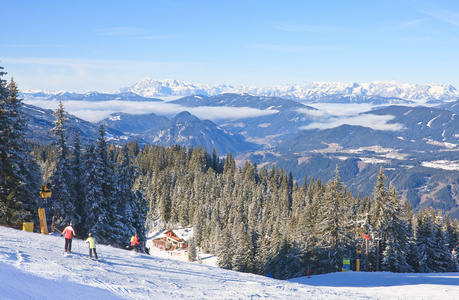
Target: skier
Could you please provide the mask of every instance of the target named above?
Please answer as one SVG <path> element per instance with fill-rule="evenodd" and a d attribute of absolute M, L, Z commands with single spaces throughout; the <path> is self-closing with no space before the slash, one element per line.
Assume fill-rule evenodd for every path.
<path fill-rule="evenodd" d="M 76 237 L 75 232 L 72 226 L 72 223 L 71 223 L 62 231 L 61 236 L 65 235 L 64 236 L 65 240 L 65 252 L 71 252 L 72 236 L 73 234 L 73 238 L 75 235 Z"/>
<path fill-rule="evenodd" d="M 96 250 L 96 245 L 95 240 L 91 233 L 90 234 L 89 232 L 88 237 L 85 241 L 85 243 L 89 243 L 89 259 L 92 259 L 92 252 L 94 252 L 94 256 L 96 261 L 98 260 L 98 256 Z"/>
<path fill-rule="evenodd" d="M 133 248 L 137 253 L 139 250 L 139 245 L 140 245 L 138 240 L 138 236 L 136 233 L 135 236 L 131 237 L 130 241 L 131 243 L 131 247 L 133 247 Z"/>

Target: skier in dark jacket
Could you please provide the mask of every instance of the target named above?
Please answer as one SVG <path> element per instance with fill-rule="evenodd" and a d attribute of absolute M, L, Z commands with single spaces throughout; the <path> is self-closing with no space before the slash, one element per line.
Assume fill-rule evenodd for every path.
<path fill-rule="evenodd" d="M 72 223 L 71 223 L 62 231 L 61 236 L 65 235 L 64 236 L 65 240 L 65 252 L 71 252 L 72 237 L 76 236 L 75 233 L 75 232 L 72 226 Z"/>

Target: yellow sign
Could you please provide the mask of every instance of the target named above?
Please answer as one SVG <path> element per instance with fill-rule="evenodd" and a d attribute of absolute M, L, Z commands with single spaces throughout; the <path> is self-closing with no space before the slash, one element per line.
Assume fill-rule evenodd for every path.
<path fill-rule="evenodd" d="M 32 222 L 23 222 L 23 228 L 22 230 L 24 231 L 33 232 L 34 223 Z"/>

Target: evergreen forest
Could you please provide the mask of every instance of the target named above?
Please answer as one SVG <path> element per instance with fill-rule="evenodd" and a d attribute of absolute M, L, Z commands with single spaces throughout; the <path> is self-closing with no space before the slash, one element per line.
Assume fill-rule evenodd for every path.
<path fill-rule="evenodd" d="M 8 83 L 2 79 L 0 86 L 0 224 L 4 226 L 20 226 L 24 221 L 38 223 L 38 208 L 44 207 L 49 221 L 58 231 L 71 222 L 81 239 L 91 232 L 102 243 L 124 248 L 132 234 L 138 233 L 140 240 L 145 240 L 147 230 L 159 224 L 168 229 L 193 225 L 194 237 L 189 250 L 217 254 L 219 267 L 228 269 L 265 275 L 280 279 L 287 279 L 306 275 L 309 268 L 315 274 L 341 271 L 344 258 L 350 258 L 354 270 L 356 258 L 360 259 L 363 271 L 378 270 L 397 272 L 456 272 L 458 267 L 458 250 L 459 227 L 456 220 L 452 220 L 433 210 L 423 210 L 414 215 L 409 205 L 403 205 L 395 188 L 387 183 L 383 168 L 374 179 L 373 194 L 353 196 L 341 181 L 338 167 L 333 179 L 327 182 L 305 176 L 304 184 L 298 185 L 288 171 L 273 167 L 269 169 L 247 162 L 240 168 L 231 154 L 222 157 L 203 148 L 188 148 L 178 145 L 167 147 L 156 145 L 139 146 L 135 141 L 120 147 L 109 143 L 103 125 L 99 129 L 100 137 L 94 142 L 81 144 L 78 132 L 71 132 L 66 127 L 67 113 L 61 102 L 54 113 L 55 119 L 54 126 L 50 133 L 54 141 L 51 145 L 30 144 L 25 135 L 26 122 L 21 112 L 22 101 L 18 96 L 18 89 L 13 79 Z M 41 182 L 52 182 L 52 196 L 43 200 L 39 195 Z M 357 253 L 358 244 L 363 246 L 362 253 Z M 0 78 L 6 74 L 0 66 Z"/>

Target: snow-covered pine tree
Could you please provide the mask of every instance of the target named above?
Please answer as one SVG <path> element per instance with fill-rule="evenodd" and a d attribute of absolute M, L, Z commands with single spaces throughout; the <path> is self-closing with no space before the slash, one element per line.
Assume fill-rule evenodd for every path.
<path fill-rule="evenodd" d="M 55 117 L 54 126 L 51 130 L 51 133 L 56 139 L 53 144 L 56 153 L 55 164 L 51 180 L 53 187 L 53 194 L 49 201 L 49 205 L 52 213 L 55 218 L 55 226 L 60 229 L 64 227 L 69 223 L 77 224 L 80 220 L 80 216 L 77 215 L 75 202 L 75 196 L 73 193 L 73 179 L 69 161 L 69 149 L 67 143 L 67 136 L 65 127 L 68 120 L 67 113 L 64 108 L 62 102 L 59 102 L 59 106 L 53 114 Z"/>
<path fill-rule="evenodd" d="M 127 238 L 135 234 L 138 234 L 140 240 L 145 240 L 145 223 L 147 211 L 147 206 L 144 195 L 140 190 L 134 191 L 133 190 L 136 178 L 138 175 L 137 167 L 133 165 L 133 159 L 130 155 L 128 146 L 126 144 L 122 149 L 121 163 L 118 165 L 116 202 L 118 206 L 118 215 L 123 219 L 119 220 L 123 223 L 123 232 L 125 232 Z"/>
<path fill-rule="evenodd" d="M 344 186 L 340 180 L 338 167 L 336 169 L 335 178 L 326 184 L 325 190 L 319 212 L 320 218 L 316 228 L 317 236 L 316 252 L 318 256 L 318 272 L 330 272 L 334 271 L 336 265 L 341 265 L 343 257 L 350 257 L 350 247 L 352 240 L 349 228 L 352 206 L 348 204 L 349 200 Z"/>
<path fill-rule="evenodd" d="M 412 267 L 408 264 L 407 259 L 409 251 L 409 236 L 406 225 L 404 221 L 404 213 L 400 203 L 398 194 L 394 186 L 391 186 L 389 190 L 387 206 L 392 211 L 388 214 L 385 235 L 385 248 L 382 254 L 382 270 L 400 273 L 405 273 L 413 271 Z"/>
<path fill-rule="evenodd" d="M 114 217 L 115 219 L 115 213 L 118 207 L 114 198 L 116 190 L 115 185 L 116 180 L 115 177 L 115 171 L 116 165 L 114 152 L 108 150 L 108 145 L 105 137 L 106 133 L 104 125 L 100 125 L 99 130 L 99 136 L 95 150 L 97 162 L 101 175 L 99 182 L 99 187 L 101 191 L 103 198 L 100 202 L 100 206 L 101 214 L 98 218 L 97 227 L 99 234 L 103 235 L 103 240 L 107 243 L 111 243 L 115 235 L 123 234 L 123 232 L 117 232 L 112 226 L 111 222 Z"/>
<path fill-rule="evenodd" d="M 307 270 L 311 263 L 309 253 L 305 247 L 299 242 L 293 241 L 289 247 L 284 267 L 285 271 L 285 276 L 284 274 L 283 279 L 288 279 L 305 276 L 307 275 Z"/>
<path fill-rule="evenodd" d="M 253 272 L 254 260 L 253 253 L 254 247 L 252 243 L 251 237 L 247 230 L 247 225 L 243 223 L 233 225 L 234 227 L 234 241 L 233 248 L 234 246 L 232 261 L 232 269 L 237 271 L 246 272 Z"/>
<path fill-rule="evenodd" d="M 285 279 L 289 278 L 290 271 L 288 269 L 288 256 L 291 246 L 288 242 L 285 236 L 281 235 L 279 232 L 275 232 L 271 238 L 268 245 L 268 255 L 263 274 L 270 276 L 277 279 Z"/>
<path fill-rule="evenodd" d="M 8 127 L 8 118 L 7 113 L 6 100 L 10 93 L 6 86 L 6 80 L 1 78 L 7 73 L 3 71 L 4 67 L 0 66 L 0 173 L 1 171 L 0 180 L 0 221 L 3 224 L 8 224 L 9 220 L 8 215 L 10 214 L 9 210 L 11 209 L 7 199 L 9 193 L 8 180 L 7 182 L 8 175 L 6 171 L 9 165 L 8 158 L 8 143 L 7 138 L 6 131 Z"/>
<path fill-rule="evenodd" d="M 188 256 L 188 260 L 192 262 L 197 260 L 197 250 L 196 243 L 194 238 L 191 238 L 191 240 L 189 242 Z"/>
<path fill-rule="evenodd" d="M 457 226 L 457 219 L 455 219 L 452 223 L 449 215 L 447 215 L 445 219 L 444 225 L 445 237 L 449 251 L 451 252 L 455 249 L 458 244 L 459 240 L 459 234 Z"/>
<path fill-rule="evenodd" d="M 1 215 L 0 220 L 2 224 L 17 225 L 22 224 L 23 221 L 37 221 L 38 196 L 40 177 L 38 166 L 27 151 L 25 142 L 26 128 L 26 123 L 21 109 L 23 100 L 18 97 L 19 91 L 16 84 L 12 78 L 7 88 L 6 81 L 2 80 L 1 77 L 6 74 L 0 66 L 0 176 L 0 209 Z"/>
<path fill-rule="evenodd" d="M 435 240 L 434 243 L 435 247 L 434 251 L 437 258 L 437 262 L 436 267 L 437 265 L 435 272 L 453 272 L 457 271 L 457 267 L 458 267 L 456 258 L 452 254 L 448 248 L 448 244 L 446 240 L 443 228 L 443 218 L 439 212 L 436 216 L 434 224 L 434 229 L 433 236 Z"/>
<path fill-rule="evenodd" d="M 371 219 L 373 223 L 373 228 L 378 238 L 382 238 L 385 233 L 386 228 L 392 217 L 392 213 L 393 209 L 390 207 L 388 199 L 388 192 L 386 188 L 385 183 L 386 178 L 383 173 L 383 168 L 381 167 L 375 184 L 374 191 L 374 195 L 372 205 L 370 211 Z"/>
<path fill-rule="evenodd" d="M 401 217 L 401 211 L 399 207 L 398 197 L 394 188 L 392 199 L 390 196 L 385 184 L 386 178 L 383 172 L 383 168 L 381 167 L 375 184 L 373 201 L 371 206 L 370 213 L 374 234 L 379 244 L 379 249 L 376 250 L 376 266 L 381 265 L 384 256 L 379 254 L 384 253 L 386 245 L 386 241 L 389 241 L 392 248 L 388 250 L 387 255 L 392 255 L 394 251 L 399 251 L 395 249 L 400 247 L 396 244 L 400 241 L 393 240 L 398 236 L 397 230 L 401 229 L 400 224 L 393 224 L 393 222 L 402 222 Z M 386 261 L 386 267 L 391 268 L 395 268 L 392 261 Z M 395 216 L 398 210 L 399 215 Z"/>
<path fill-rule="evenodd" d="M 454 220 L 451 226 L 452 228 L 453 233 L 450 235 L 449 236 L 449 247 L 451 252 L 456 259 L 456 260 L 459 264 L 459 227 L 457 219 L 454 219 Z"/>
<path fill-rule="evenodd" d="M 222 268 L 231 270 L 233 268 L 232 264 L 233 248 L 232 246 L 233 240 L 229 229 L 225 228 L 222 232 L 218 242 L 217 255 L 217 265 Z"/>
<path fill-rule="evenodd" d="M 419 268 L 418 255 L 418 251 L 415 239 L 414 224 L 413 226 L 414 219 L 412 206 L 410 203 L 406 203 L 402 206 L 405 213 L 404 222 L 405 220 L 408 235 L 407 239 L 408 245 L 408 252 L 406 258 L 407 262 L 412 268 L 414 272 L 418 272 Z"/>
<path fill-rule="evenodd" d="M 39 197 L 37 192 L 39 189 L 39 178 L 41 178 L 39 166 L 34 158 L 29 153 L 30 150 L 25 141 L 27 124 L 22 109 L 22 99 L 19 98 L 19 91 L 12 77 L 8 87 L 11 93 L 8 102 L 9 105 L 13 123 L 12 127 L 15 133 L 13 134 L 12 143 L 10 147 L 13 151 L 10 155 L 16 163 L 20 181 L 17 185 L 15 192 L 21 203 L 20 217 L 20 221 L 31 221 L 38 222 L 38 216 L 37 212 Z"/>
<path fill-rule="evenodd" d="M 112 231 L 110 239 L 117 245 L 120 245 L 127 242 L 130 237 L 141 233 L 136 231 L 133 222 L 135 209 L 134 204 L 134 196 L 131 190 L 134 178 L 130 166 L 130 157 L 128 151 L 129 150 L 127 146 L 123 146 L 121 153 L 121 162 L 117 165 L 116 179 L 116 183 L 115 187 L 116 191 L 116 195 L 113 200 L 111 207 L 109 207 L 110 211 L 110 224 Z"/>
<path fill-rule="evenodd" d="M 78 130 L 75 135 L 74 146 L 72 154 L 71 165 L 72 176 L 74 185 L 73 187 L 74 195 L 74 201 L 76 209 L 76 214 L 80 217 L 80 221 L 76 223 L 74 227 L 76 231 L 80 233 L 82 236 L 86 236 L 88 232 L 85 226 L 86 222 L 85 199 L 85 187 L 84 189 L 85 167 L 81 148 L 80 137 Z"/>
<path fill-rule="evenodd" d="M 84 196 L 85 212 L 85 228 L 86 232 L 90 232 L 100 243 L 107 243 L 110 239 L 108 227 L 109 221 L 107 211 L 107 204 L 102 190 L 103 172 L 102 162 L 100 160 L 96 152 L 94 145 L 90 145 L 84 156 L 85 166 L 84 186 L 85 190 Z"/>
<path fill-rule="evenodd" d="M 432 212 L 420 211 L 417 217 L 416 232 L 416 243 L 418 251 L 419 272 L 424 273 L 429 273 L 436 272 L 437 269 L 436 266 L 438 264 L 437 257 L 435 251 L 434 225 L 434 221 L 432 218 Z"/>

